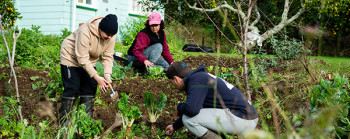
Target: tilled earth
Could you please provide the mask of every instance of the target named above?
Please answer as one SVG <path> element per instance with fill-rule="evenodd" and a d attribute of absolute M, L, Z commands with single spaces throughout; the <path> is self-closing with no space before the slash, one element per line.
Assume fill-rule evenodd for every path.
<path fill-rule="evenodd" d="M 185 99 L 185 95 L 184 92 L 177 91 L 166 78 L 152 79 L 153 80 L 140 76 L 137 77 L 125 77 L 121 80 L 117 81 L 113 81 L 112 85 L 116 91 L 125 93 L 130 95 L 130 102 L 136 102 L 143 113 L 143 117 L 134 122 L 137 123 L 142 121 L 146 123 L 146 125 L 151 125 L 148 121 L 148 115 L 147 111 L 143 105 L 143 94 L 150 91 L 155 97 L 162 93 L 166 94 L 168 100 L 162 114 L 156 122 L 156 127 L 162 130 L 168 125 L 172 123 L 177 117 L 175 112 L 177 104 Z M 32 90 L 32 85 L 39 81 L 47 83 L 51 80 L 46 71 L 33 70 L 20 68 L 17 68 L 16 71 L 18 79 L 19 91 L 21 104 L 23 107 L 22 111 L 23 117 L 27 119 L 31 122 L 39 122 L 37 121 L 33 121 L 33 116 L 37 116 L 39 120 L 51 115 L 51 119 L 57 118 L 58 116 L 57 112 L 60 105 L 60 100 L 52 102 L 47 100 L 48 96 L 47 92 L 44 87 L 36 90 Z M 112 102 L 109 96 L 110 92 L 106 93 L 101 93 L 97 95 L 96 99 L 99 99 L 108 103 L 108 105 L 95 105 L 94 110 L 94 119 L 102 120 L 104 128 L 106 129 L 112 125 L 115 119 L 115 115 L 117 112 L 116 104 Z M 197 68 L 199 65 L 224 67 L 237 69 L 241 64 L 242 66 L 241 59 L 227 58 L 220 58 L 221 63 L 212 57 L 203 56 L 197 57 L 188 57 L 183 60 L 189 67 Z M 0 73 L 7 73 L 4 77 L 0 78 L 0 96 L 14 96 L 17 94 L 9 92 L 15 92 L 15 90 L 9 91 L 4 84 L 8 81 L 10 73 L 10 68 L 0 68 Z M 42 114 L 42 110 L 38 110 L 44 105 L 49 104 L 46 106 L 51 106 L 53 107 L 45 110 L 52 111 L 52 114 Z M 41 76 L 38 80 L 33 81 L 29 78 L 35 76 Z M 117 128 L 112 131 L 116 134 L 121 128 Z M 5 112 L 0 108 L 0 115 Z M 14 88 L 14 82 L 12 79 L 11 83 Z M 233 73 L 238 75 L 241 73 Z"/>

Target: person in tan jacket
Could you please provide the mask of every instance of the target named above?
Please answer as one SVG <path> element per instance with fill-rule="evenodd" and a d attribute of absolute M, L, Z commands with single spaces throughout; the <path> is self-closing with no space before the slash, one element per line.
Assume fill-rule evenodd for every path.
<path fill-rule="evenodd" d="M 62 43 L 60 54 L 61 64 L 61 73 L 64 89 L 63 95 L 61 101 L 61 107 L 59 111 L 63 119 L 62 120 L 63 124 L 66 121 L 65 116 L 70 110 L 76 99 L 80 96 L 80 100 L 79 104 L 86 104 L 86 111 L 91 118 L 93 114 L 94 95 L 95 96 L 98 84 L 101 91 L 105 92 L 107 89 L 108 83 L 111 83 L 111 77 L 113 62 L 113 57 L 116 35 L 118 28 L 117 16 L 113 14 L 110 14 L 106 16 L 93 17 L 66 38 Z M 104 71 L 104 77 L 99 76 L 95 68 L 96 61 L 101 61 Z"/>

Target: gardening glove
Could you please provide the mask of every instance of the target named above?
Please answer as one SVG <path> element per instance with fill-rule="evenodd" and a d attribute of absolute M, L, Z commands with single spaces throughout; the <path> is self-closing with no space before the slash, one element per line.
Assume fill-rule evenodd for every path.
<path fill-rule="evenodd" d="M 112 83 L 111 76 L 111 74 L 104 74 L 104 78 L 107 82 L 108 83 Z"/>
<path fill-rule="evenodd" d="M 104 92 L 106 92 L 108 87 L 108 82 L 103 78 L 96 74 L 97 75 L 93 76 L 94 78 L 97 82 L 101 91 Z"/>

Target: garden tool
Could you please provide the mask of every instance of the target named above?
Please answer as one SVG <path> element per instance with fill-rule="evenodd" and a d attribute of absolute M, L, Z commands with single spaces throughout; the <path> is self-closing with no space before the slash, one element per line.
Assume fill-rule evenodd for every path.
<path fill-rule="evenodd" d="M 19 30 L 17 30 L 13 32 L 13 38 L 14 40 L 12 54 L 12 59 L 10 53 L 9 54 L 9 61 L 11 66 L 13 67 L 14 63 L 14 58 L 16 46 L 16 42 L 20 35 L 21 35 L 21 31 Z M 8 89 L 12 89 L 11 83 L 12 73 L 15 72 L 11 70 L 10 74 L 10 78 L 8 82 L 5 82 L 5 88 Z M 16 37 L 16 33 L 18 33 L 17 35 Z"/>
<path fill-rule="evenodd" d="M 114 91 L 110 83 L 108 83 L 108 85 L 111 89 L 112 90 L 112 94 L 110 94 L 111 98 L 114 102 L 118 103 L 119 99 L 118 94 L 118 92 Z"/>

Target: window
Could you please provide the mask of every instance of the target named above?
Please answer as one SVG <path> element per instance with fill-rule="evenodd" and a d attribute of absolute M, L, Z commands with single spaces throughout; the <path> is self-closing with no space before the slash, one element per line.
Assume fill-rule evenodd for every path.
<path fill-rule="evenodd" d="M 142 12 L 141 7 L 138 3 L 139 0 L 132 0 L 131 3 L 131 12 L 134 14 L 141 14 L 141 10 Z"/>
<path fill-rule="evenodd" d="M 148 12 L 144 12 L 142 8 L 142 4 L 139 4 L 140 1 L 143 1 L 141 0 L 131 0 L 131 5 L 130 3 L 131 7 L 130 10 L 131 12 L 129 13 L 139 15 L 146 15 L 150 13 Z"/>
<path fill-rule="evenodd" d="M 77 5 L 85 7 L 92 8 L 96 9 L 97 7 L 97 1 L 95 0 L 77 0 Z"/>

